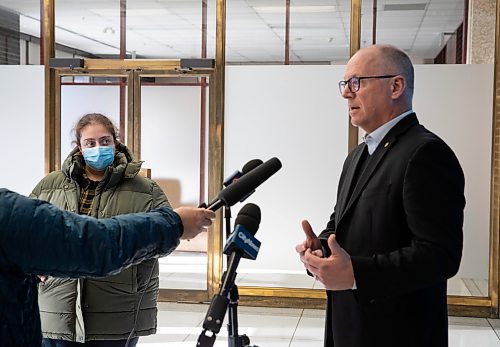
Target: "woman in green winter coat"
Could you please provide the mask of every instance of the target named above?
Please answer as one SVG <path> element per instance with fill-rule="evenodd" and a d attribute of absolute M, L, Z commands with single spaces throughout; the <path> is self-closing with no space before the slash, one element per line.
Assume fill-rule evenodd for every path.
<path fill-rule="evenodd" d="M 159 268 L 157 259 L 152 259 L 126 269 L 116 275 L 98 279 L 64 279 L 41 276 L 39 287 L 39 303 L 44 347 L 91 346 L 125 346 L 128 339 L 128 346 L 132 347 L 136 345 L 139 337 L 156 333 L 157 302 L 159 287 Z M 98 218 L 106 218 L 122 214 L 138 212 L 146 212 L 161 206 L 169 206 L 168 200 L 159 186 L 151 180 L 139 175 L 141 163 L 134 161 L 126 146 L 118 141 L 115 128 L 111 121 L 102 114 L 92 113 L 82 117 L 75 126 L 76 146 L 64 162 L 62 170 L 49 173 L 33 190 L 31 197 L 45 200 L 62 209 Z"/>

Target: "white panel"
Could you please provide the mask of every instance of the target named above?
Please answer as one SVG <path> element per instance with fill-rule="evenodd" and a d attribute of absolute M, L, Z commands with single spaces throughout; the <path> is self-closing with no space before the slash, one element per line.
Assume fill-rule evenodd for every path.
<path fill-rule="evenodd" d="M 464 226 L 464 249 L 462 263 L 458 277 L 471 278 L 488 278 L 490 195 L 493 99 L 493 65 L 416 65 L 415 69 L 416 77 L 415 85 L 414 108 L 422 124 L 442 137 L 456 153 L 464 170 L 466 179 L 466 202 Z"/>
<path fill-rule="evenodd" d="M 239 271 L 301 271 L 302 267 L 294 251 L 294 246 L 304 238 L 300 226 L 300 219 L 309 218 L 317 233 L 324 227 L 335 203 L 338 178 L 347 150 L 347 120 L 344 115 L 345 103 L 339 96 L 336 83 L 343 77 L 344 66 L 249 66 L 229 66 L 226 72 L 225 170 L 226 176 L 253 158 L 268 159 L 276 155 L 283 163 L 283 169 L 263 184 L 249 200 L 260 205 L 262 212 L 262 222 L 257 237 L 263 243 L 257 261 L 242 261 Z M 453 149 L 459 158 L 466 176 L 466 200 L 464 231 L 464 255 L 458 277 L 475 278 L 488 278 L 489 212 L 489 189 L 490 175 L 493 66 L 454 65 L 416 66 L 416 88 L 414 107 L 421 122 L 444 139 Z M 237 214 L 241 204 L 234 207 L 233 216 Z"/>
<path fill-rule="evenodd" d="M 119 86 L 112 85 L 108 86 L 102 86 L 90 85 L 86 86 L 76 85 L 63 85 L 61 89 L 61 160 L 64 161 L 68 154 L 74 147 L 74 136 L 73 129 L 77 121 L 84 115 L 88 113 L 101 113 L 111 119 L 116 127 L 119 128 Z M 126 142 L 124 137 L 120 134 L 122 142 Z"/>
<path fill-rule="evenodd" d="M 226 177 L 236 169 L 241 169 L 249 159 L 259 158 L 265 161 L 275 156 L 282 160 L 283 168 L 260 187 L 248 200 L 260 206 L 262 214 L 262 221 L 256 237 L 263 242 L 257 261 L 243 260 L 240 265 L 240 272 L 252 268 L 267 271 L 303 271 L 303 267 L 294 251 L 295 245 L 303 241 L 304 235 L 300 225 L 301 219 L 309 219 L 317 233 L 324 228 L 335 203 L 336 189 L 342 163 L 347 153 L 347 108 L 338 91 L 337 83 L 343 76 L 343 66 L 228 66 L 226 70 L 225 149 L 224 165 Z M 232 208 L 234 217 L 243 204 L 239 204 Z"/>
<path fill-rule="evenodd" d="M 0 130 L 3 143 L 2 158 L 2 164 L 0 172 L 0 187 L 5 187 L 25 195 L 29 194 L 35 185 L 44 176 L 44 66 L 18 66 L 0 65 L 0 102 L 2 109 L 0 116 Z"/>
<path fill-rule="evenodd" d="M 142 86 L 141 121 L 142 127 L 141 160 L 145 161 L 143 167 L 152 168 L 152 178 L 159 183 L 166 193 L 171 203 L 176 207 L 180 205 L 198 205 L 199 196 L 200 156 L 200 87 Z"/>
<path fill-rule="evenodd" d="M 344 66 L 229 66 L 226 80 L 225 176 L 254 158 L 268 159 L 276 155 L 283 163 L 283 169 L 263 184 L 249 200 L 261 206 L 263 219 L 257 237 L 263 242 L 258 261 L 242 261 L 242 269 L 302 271 L 302 266 L 295 255 L 294 246 L 303 239 L 299 220 L 309 218 L 317 233 L 323 228 L 335 203 L 336 187 L 342 163 L 347 152 L 347 120 L 344 101 L 339 96 L 336 84 L 343 74 Z M 473 65 L 416 66 L 416 87 L 414 107 L 422 124 L 445 139 L 458 155 L 466 175 L 466 194 L 467 202 L 464 229 L 464 255 L 459 276 L 469 278 L 487 278 L 489 227 L 489 184 L 490 180 L 493 67 Z M 148 117 L 143 129 L 143 158 L 155 177 L 179 180 L 182 194 L 181 203 L 195 203 L 198 195 L 198 171 L 190 168 L 199 163 L 199 139 L 192 129 L 198 129 L 199 95 L 197 88 L 175 88 L 164 92 L 164 87 L 143 87 L 143 117 Z M 43 97 L 43 66 L 0 66 L 2 78 L 0 85 L 0 101 L 4 107 L 0 121 L 4 142 L 16 144 L 14 151 L 5 151 L 3 160 L 12 170 L 0 170 L 0 185 L 27 195 L 43 175 L 44 156 Z M 63 119 L 69 121 L 62 126 L 63 136 L 67 135 L 75 120 L 86 112 L 102 112 L 117 121 L 118 87 L 72 87 L 63 87 Z M 63 143 L 63 156 L 71 149 L 69 136 Z M 233 207 L 234 217 L 242 204 Z"/>

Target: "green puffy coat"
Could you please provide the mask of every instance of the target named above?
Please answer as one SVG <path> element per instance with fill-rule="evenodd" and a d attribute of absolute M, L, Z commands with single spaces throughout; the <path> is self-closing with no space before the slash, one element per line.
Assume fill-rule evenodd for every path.
<path fill-rule="evenodd" d="M 0 347 L 41 347 L 42 337 L 38 300 L 37 280 L 35 275 L 49 275 L 74 278 L 104 276 L 117 273 L 127 265 L 136 264 L 155 256 L 165 256 L 171 253 L 178 245 L 183 232 L 182 222 L 179 216 L 169 208 L 163 207 L 154 210 L 155 212 L 122 215 L 107 219 L 96 219 L 63 211 L 48 203 L 40 200 L 30 199 L 0 187 Z"/>
<path fill-rule="evenodd" d="M 47 281 L 39 285 L 39 304 L 43 336 L 49 338 L 83 342 L 87 340 L 105 340 L 126 339 L 133 329 L 135 317 L 141 294 L 145 290 L 140 306 L 135 332 L 135 336 L 151 335 L 156 332 L 157 301 L 159 289 L 159 272 L 158 261 L 154 259 L 128 268 L 116 275 L 98 279 L 65 279 L 49 277 Z M 151 180 L 138 175 L 142 162 L 135 162 L 125 145 L 117 144 L 113 167 L 108 168 L 104 178 L 97 187 L 91 215 L 97 218 L 106 218 L 122 214 L 137 212 L 146 212 L 160 206 L 169 206 L 168 200 L 159 186 Z M 79 180 L 84 171 L 83 158 L 76 147 L 64 162 L 62 170 L 49 173 L 33 190 L 31 197 L 48 201 L 60 208 L 77 213 L 80 194 Z"/>

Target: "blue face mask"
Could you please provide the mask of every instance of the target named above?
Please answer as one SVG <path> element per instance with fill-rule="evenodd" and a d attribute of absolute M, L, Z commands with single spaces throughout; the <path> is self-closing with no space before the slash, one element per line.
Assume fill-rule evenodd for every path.
<path fill-rule="evenodd" d="M 114 160 L 114 146 L 100 146 L 96 147 L 88 148 L 83 150 L 83 156 L 85 161 L 88 166 L 97 171 L 102 171 L 112 164 Z"/>

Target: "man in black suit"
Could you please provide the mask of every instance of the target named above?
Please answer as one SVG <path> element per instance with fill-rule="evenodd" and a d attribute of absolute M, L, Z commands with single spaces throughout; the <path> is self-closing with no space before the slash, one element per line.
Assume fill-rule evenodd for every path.
<path fill-rule="evenodd" d="M 406 54 L 393 46 L 375 45 L 360 50 L 348 61 L 344 81 L 339 82 L 340 92 L 347 101 L 351 123 L 365 131 L 364 141 L 347 156 L 339 182 L 336 205 L 325 230 L 317 238 L 306 219 L 301 223 L 307 239 L 295 247 L 307 270 L 325 285 L 328 296 L 325 338 L 325 347 L 399 347 L 404 346 L 435 347 L 448 346 L 447 301 L 447 279 L 456 274 L 460 264 L 463 242 L 464 176 L 456 156 L 443 140 L 420 125 L 412 108 L 414 78 L 413 65 Z"/>

